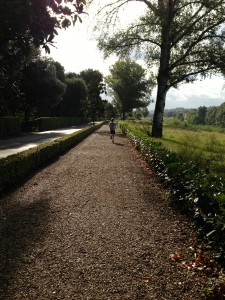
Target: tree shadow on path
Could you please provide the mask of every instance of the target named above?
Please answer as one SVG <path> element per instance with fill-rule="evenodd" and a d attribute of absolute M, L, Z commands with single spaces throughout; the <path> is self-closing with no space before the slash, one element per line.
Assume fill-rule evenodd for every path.
<path fill-rule="evenodd" d="M 0 212 L 0 281 L 0 296 L 1 300 L 5 299 L 9 299 L 7 295 L 10 284 L 18 274 L 22 264 L 27 264 L 31 263 L 31 251 L 40 241 L 44 239 L 48 232 L 49 210 L 49 203 L 48 199 L 42 199 L 26 206 L 12 205 L 5 210 L 1 209 Z"/>
<path fill-rule="evenodd" d="M 116 142 L 114 142 L 114 145 L 119 146 L 124 146 L 124 144 Z"/>
<path fill-rule="evenodd" d="M 110 132 L 108 131 L 97 131 L 93 134 L 98 134 L 102 136 L 108 136 L 106 137 L 110 138 Z M 124 138 L 125 137 L 124 134 L 120 133 L 116 133 L 115 138 L 116 140 L 116 137 L 120 137 Z M 124 146 L 124 144 L 122 143 L 116 142 L 115 140 L 114 145 L 119 146 Z"/>

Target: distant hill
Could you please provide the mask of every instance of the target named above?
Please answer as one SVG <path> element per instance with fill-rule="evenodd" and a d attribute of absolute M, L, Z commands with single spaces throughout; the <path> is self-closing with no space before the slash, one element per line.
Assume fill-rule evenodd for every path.
<path fill-rule="evenodd" d="M 166 116 L 175 114 L 179 112 L 185 112 L 196 111 L 199 109 L 197 108 L 190 108 L 176 107 L 178 108 L 169 109 L 165 109 L 164 115 Z M 150 110 L 149 112 L 149 116 L 152 117 L 154 113 L 154 110 Z M 206 108 L 214 107 L 218 107 L 222 106 L 225 102 L 220 105 L 218 106 L 210 106 Z"/>
<path fill-rule="evenodd" d="M 177 107 L 179 108 L 167 109 L 165 109 L 164 115 L 166 116 L 170 116 L 174 115 L 179 112 L 184 112 L 198 110 L 196 109 L 189 109 L 181 107 Z M 154 111 L 154 110 L 150 110 L 149 113 L 150 118 L 152 115 L 153 117 Z"/>
<path fill-rule="evenodd" d="M 198 109 L 196 108 L 190 108 L 192 109 L 188 108 L 179 107 L 177 108 L 169 109 L 165 109 L 164 116 L 169 117 L 176 115 L 178 112 L 187 113 L 185 112 L 195 111 Z M 149 117 L 152 117 L 154 113 L 154 110 L 150 110 L 152 111 L 149 111 Z"/>

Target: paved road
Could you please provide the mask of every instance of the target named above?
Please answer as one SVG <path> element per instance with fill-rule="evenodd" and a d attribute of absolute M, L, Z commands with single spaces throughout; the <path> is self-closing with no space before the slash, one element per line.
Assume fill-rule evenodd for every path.
<path fill-rule="evenodd" d="M 18 137 L 8 139 L 0 140 L 0 158 L 6 157 L 13 154 L 32 148 L 44 143 L 52 141 L 55 139 L 59 138 L 72 133 L 80 130 L 85 127 L 90 125 L 83 125 L 79 126 L 73 126 L 69 128 L 59 129 L 47 131 L 39 132 L 28 133 Z"/>

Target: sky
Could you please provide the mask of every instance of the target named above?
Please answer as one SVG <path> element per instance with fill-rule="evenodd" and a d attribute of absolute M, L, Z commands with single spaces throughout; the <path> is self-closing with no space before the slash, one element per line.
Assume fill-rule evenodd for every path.
<path fill-rule="evenodd" d="M 95 10 L 87 10 L 89 14 L 88 16 L 82 15 L 82 23 L 78 22 L 72 27 L 58 31 L 58 35 L 55 39 L 55 47 L 50 47 L 51 52 L 49 56 L 60 63 L 65 68 L 65 72 L 73 72 L 78 73 L 89 68 L 100 71 L 105 76 L 109 75 L 109 69 L 117 60 L 116 55 L 105 60 L 102 53 L 97 49 L 97 42 L 94 38 L 92 30 L 93 21 L 95 17 Z M 165 108 L 170 109 L 179 107 L 190 108 L 197 108 L 200 106 L 218 106 L 224 102 L 225 102 L 225 79 L 221 76 L 214 76 L 214 77 L 188 84 L 183 84 L 177 89 L 170 89 L 167 95 Z M 126 13 L 126 18 L 123 19 L 124 24 L 129 23 L 129 21 L 141 14 L 143 12 L 144 6 L 140 6 L 137 2 L 134 2 L 129 5 L 129 9 Z M 156 95 L 156 89 L 153 89 L 152 99 L 155 101 Z M 154 103 L 149 106 L 150 110 L 154 109 Z M 143 61 L 140 65 L 144 66 Z"/>

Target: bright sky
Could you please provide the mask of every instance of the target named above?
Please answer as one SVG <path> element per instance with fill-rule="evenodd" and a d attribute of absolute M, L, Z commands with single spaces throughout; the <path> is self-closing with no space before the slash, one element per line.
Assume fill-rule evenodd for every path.
<path fill-rule="evenodd" d="M 93 25 L 94 12 L 89 10 L 89 16 L 82 16 L 83 23 L 81 25 L 78 21 L 75 26 L 68 29 L 59 31 L 59 35 L 55 39 L 55 44 L 56 48 L 51 47 L 51 52 L 50 56 L 56 61 L 60 62 L 65 69 L 66 72 L 73 72 L 78 73 L 89 68 L 100 71 L 104 76 L 109 74 L 109 67 L 113 65 L 116 60 L 115 56 L 104 61 L 103 54 L 97 48 L 97 43 L 92 32 L 92 23 Z M 179 89 L 172 89 L 167 93 L 166 107 L 167 109 L 179 107 L 190 108 L 197 108 L 200 106 L 217 106 L 224 102 L 225 102 L 225 78 L 217 76 L 210 79 L 206 79 L 202 81 L 198 81 L 193 84 L 182 84 Z M 129 10 L 125 14 L 127 22 L 140 14 L 144 7 L 142 2 L 142 6 L 137 2 L 132 2 L 129 6 Z M 156 90 L 153 93 L 153 98 L 155 101 Z M 149 108 L 150 110 L 154 109 L 154 103 Z"/>

